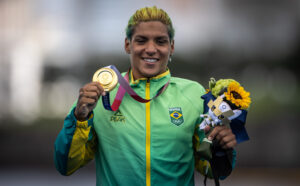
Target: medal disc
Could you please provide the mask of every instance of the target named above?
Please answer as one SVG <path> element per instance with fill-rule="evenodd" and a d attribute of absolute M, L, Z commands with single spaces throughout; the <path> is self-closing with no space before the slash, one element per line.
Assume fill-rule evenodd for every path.
<path fill-rule="evenodd" d="M 105 67 L 98 70 L 97 70 L 93 76 L 93 82 L 99 82 L 102 86 L 104 89 L 104 90 L 108 92 L 114 89 L 118 82 L 118 78 L 116 73 L 110 68 L 107 68 Z"/>

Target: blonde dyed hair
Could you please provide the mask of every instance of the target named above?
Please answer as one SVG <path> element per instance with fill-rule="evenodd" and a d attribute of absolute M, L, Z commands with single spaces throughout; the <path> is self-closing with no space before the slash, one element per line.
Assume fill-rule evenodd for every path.
<path fill-rule="evenodd" d="M 170 18 L 167 13 L 163 10 L 158 8 L 155 6 L 152 7 L 148 7 L 142 8 L 136 11 L 130 18 L 128 22 L 128 24 L 126 28 L 126 35 L 127 39 L 131 40 L 132 36 L 133 35 L 135 26 L 139 24 L 140 22 L 155 21 L 159 21 L 166 25 L 167 26 L 168 34 L 171 42 L 174 38 L 174 35 L 175 31 L 173 27 L 172 22 Z"/>

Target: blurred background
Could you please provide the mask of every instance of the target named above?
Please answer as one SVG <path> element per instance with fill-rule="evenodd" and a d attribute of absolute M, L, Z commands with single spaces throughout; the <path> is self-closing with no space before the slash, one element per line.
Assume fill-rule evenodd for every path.
<path fill-rule="evenodd" d="M 169 66 L 172 75 L 197 81 L 207 88 L 210 77 L 221 78 L 234 78 L 244 85 L 246 90 L 251 92 L 252 103 L 246 125 L 251 140 L 240 144 L 236 148 L 238 157 L 236 167 L 231 176 L 220 184 L 225 185 L 298 185 L 300 181 L 300 161 L 299 157 L 300 127 L 299 123 L 300 105 L 299 93 L 300 77 L 298 65 L 300 58 L 300 0 L 228 0 L 224 1 L 212 0 L 127 0 L 104 1 L 98 0 L 0 0 L 0 144 L 2 148 L 0 155 L 0 185 L 95 185 L 95 168 L 92 162 L 70 177 L 63 177 L 56 172 L 53 161 L 53 148 L 55 139 L 62 126 L 64 118 L 73 102 L 77 99 L 79 88 L 91 80 L 93 73 L 99 68 L 113 63 L 121 71 L 126 71 L 129 66 L 129 57 L 124 51 L 125 28 L 129 18 L 138 8 L 156 5 L 169 13 L 175 27 L 175 53 Z M 203 178 L 196 173 L 196 185 L 202 185 Z M 214 185 L 212 180 L 207 185 Z"/>

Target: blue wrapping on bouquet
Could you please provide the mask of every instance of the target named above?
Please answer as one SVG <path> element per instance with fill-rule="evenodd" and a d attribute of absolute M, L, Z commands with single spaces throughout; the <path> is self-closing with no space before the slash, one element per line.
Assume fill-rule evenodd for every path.
<path fill-rule="evenodd" d="M 240 143 L 249 140 L 249 137 L 245 128 L 245 124 L 247 115 L 247 111 L 245 110 L 241 110 L 242 112 L 239 116 L 232 120 L 231 119 L 230 126 L 232 131 L 235 135 L 236 137 L 237 143 Z M 212 95 L 211 91 L 208 92 L 208 93 L 200 97 L 203 99 L 204 99 L 204 113 L 207 113 L 209 109 L 208 104 L 211 99 L 213 101 L 217 99 Z"/>

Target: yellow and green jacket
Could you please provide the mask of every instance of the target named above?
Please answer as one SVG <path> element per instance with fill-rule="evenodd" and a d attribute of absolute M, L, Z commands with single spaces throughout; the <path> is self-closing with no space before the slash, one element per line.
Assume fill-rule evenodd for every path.
<path fill-rule="evenodd" d="M 132 98 L 126 93 L 120 106 L 118 111 L 113 112 L 104 109 L 101 100 L 90 115 L 88 120 L 81 122 L 76 120 L 74 113 L 76 102 L 65 120 L 64 125 L 55 142 L 55 162 L 57 170 L 64 175 L 70 175 L 95 157 L 96 169 L 97 185 L 148 185 L 194 185 L 194 167 L 203 173 L 208 170 L 208 173 L 211 178 L 211 172 L 209 163 L 200 157 L 195 157 L 197 146 L 201 145 L 201 138 L 205 135 L 198 131 L 198 126 L 201 122 L 200 114 L 203 114 L 203 101 L 200 97 L 205 93 L 205 89 L 201 85 L 196 82 L 180 78 L 171 77 L 170 72 L 166 72 L 150 79 L 139 79 L 134 81 L 130 76 L 130 85 L 137 94 L 145 99 L 149 99 L 155 96 L 159 90 L 169 81 L 170 82 L 167 88 L 161 95 L 147 103 L 142 103 L 138 102 Z M 118 88 L 110 92 L 111 104 L 116 94 Z"/>

